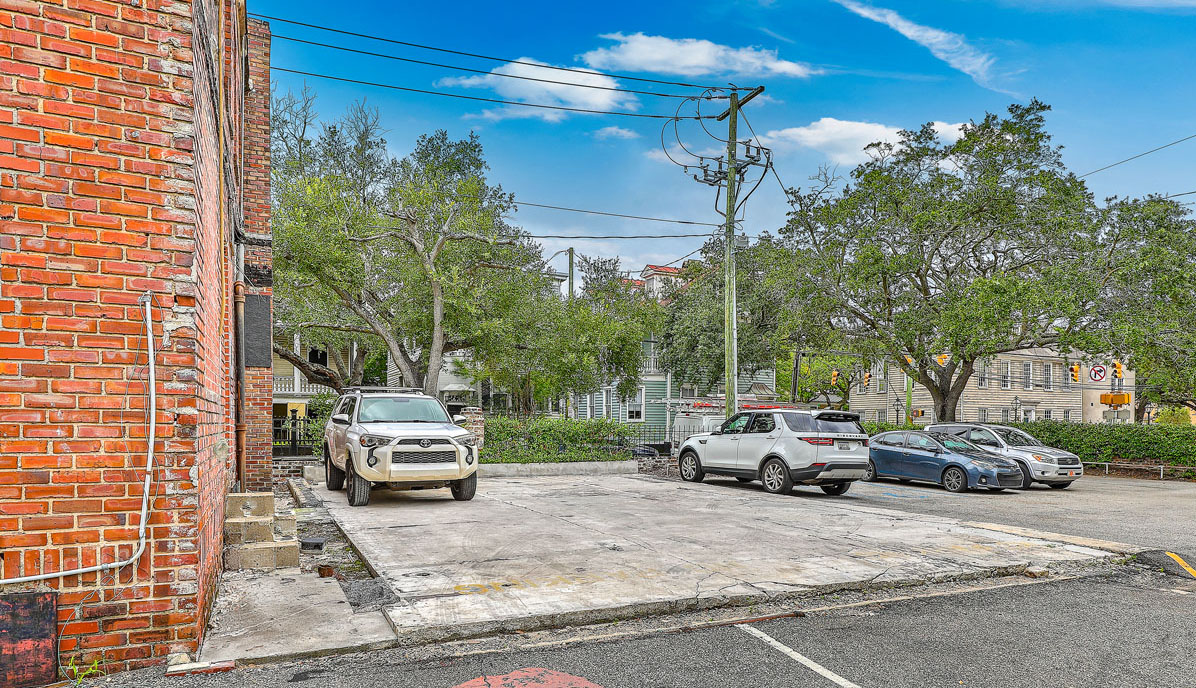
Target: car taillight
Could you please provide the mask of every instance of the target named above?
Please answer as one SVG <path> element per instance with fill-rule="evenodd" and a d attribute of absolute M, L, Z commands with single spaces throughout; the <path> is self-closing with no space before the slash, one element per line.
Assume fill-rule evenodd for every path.
<path fill-rule="evenodd" d="M 869 441 L 868 439 L 864 439 L 863 441 L 862 439 L 862 446 L 864 447 L 868 447 L 869 445 Z"/>
<path fill-rule="evenodd" d="M 801 437 L 800 439 L 810 444 L 820 446 L 830 446 L 834 443 L 833 439 L 829 438 L 807 437 Z"/>

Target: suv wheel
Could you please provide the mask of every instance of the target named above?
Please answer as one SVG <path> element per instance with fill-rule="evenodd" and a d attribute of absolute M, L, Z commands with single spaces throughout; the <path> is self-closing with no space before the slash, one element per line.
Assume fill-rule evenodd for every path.
<path fill-rule="evenodd" d="M 1021 489 L 1030 489 L 1033 483 L 1032 475 L 1027 465 L 1018 461 L 1018 465 L 1023 477 L 1021 487 Z"/>
<path fill-rule="evenodd" d="M 354 465 L 351 458 L 346 457 L 346 466 L 347 498 L 349 506 L 364 506 L 368 504 L 372 485 L 369 481 L 359 476 L 354 469 Z"/>
<path fill-rule="evenodd" d="M 967 477 L 963 470 L 956 466 L 950 466 L 943 472 L 941 481 L 944 488 L 955 493 L 961 493 L 969 491 Z"/>
<path fill-rule="evenodd" d="M 454 481 L 450 485 L 453 498 L 458 501 L 467 501 L 472 500 L 476 493 L 477 479 L 477 473 L 475 472 L 466 478 Z"/>
<path fill-rule="evenodd" d="M 339 468 L 335 466 L 331 459 L 330 452 L 326 444 L 324 447 L 324 456 L 325 472 L 326 476 L 325 483 L 329 490 L 337 491 L 342 489 L 345 481 L 345 472 Z"/>
<path fill-rule="evenodd" d="M 841 495 L 847 492 L 851 485 L 850 480 L 837 483 L 825 484 L 820 486 L 823 492 L 829 495 Z"/>
<path fill-rule="evenodd" d="M 687 451 L 680 456 L 679 463 L 679 471 L 682 479 L 691 482 L 701 482 L 704 477 L 704 472 L 696 454 L 691 451 Z"/>
<path fill-rule="evenodd" d="M 790 492 L 793 486 L 792 477 L 786 465 L 781 460 L 773 458 L 767 461 L 761 469 L 761 481 L 766 491 L 773 494 L 785 494 Z"/>

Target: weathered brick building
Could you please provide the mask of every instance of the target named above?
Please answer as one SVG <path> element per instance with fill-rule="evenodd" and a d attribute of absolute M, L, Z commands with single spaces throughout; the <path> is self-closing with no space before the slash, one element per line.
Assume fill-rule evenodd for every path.
<path fill-rule="evenodd" d="M 265 24 L 246 18 L 244 0 L 0 0 L 0 530 L 0 598 L 35 589 L 57 595 L 58 650 L 85 663 L 97 658 L 106 672 L 138 667 L 198 648 L 221 566 L 224 498 L 240 478 L 249 490 L 270 488 L 269 30 Z M 154 463 L 148 497 L 143 491 L 148 451 L 146 300 L 150 304 L 156 375 Z M 143 496 L 148 507 L 144 552 L 126 566 L 63 576 L 57 573 L 123 561 L 138 552 Z"/>

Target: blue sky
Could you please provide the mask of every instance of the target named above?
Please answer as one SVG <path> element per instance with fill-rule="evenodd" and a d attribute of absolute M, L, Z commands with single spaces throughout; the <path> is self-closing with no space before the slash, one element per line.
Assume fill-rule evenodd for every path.
<path fill-rule="evenodd" d="M 885 0 L 770 0 L 701 2 L 513 3 L 399 3 L 365 0 L 336 6 L 310 0 L 255 0 L 251 11 L 380 36 L 501 57 L 689 83 L 765 85 L 767 94 L 745 108 L 752 124 L 776 152 L 776 170 L 787 185 L 801 185 L 824 164 L 846 173 L 860 160 L 863 143 L 930 121 L 953 125 L 1037 96 L 1054 107 L 1047 124 L 1072 170 L 1082 173 L 1196 132 L 1196 0 L 1016 0 L 928 2 Z M 334 118 L 360 97 L 380 109 L 393 153 L 405 154 L 419 134 L 445 128 L 455 138 L 479 132 L 496 180 L 522 201 L 715 222 L 713 189 L 699 184 L 661 156 L 660 121 L 627 117 L 567 114 L 405 93 L 274 72 L 278 90 L 300 90 L 305 80 L 317 93 L 321 115 Z M 275 39 L 273 66 L 425 89 L 600 109 L 672 114 L 676 100 L 589 89 L 566 88 L 395 62 Z M 1196 190 L 1196 139 L 1089 177 L 1089 187 L 1098 197 Z M 693 234 L 694 228 L 523 207 L 515 220 L 533 234 Z M 388 45 L 274 22 L 273 33 L 478 69 L 509 71 L 553 79 L 605 79 Z M 547 254 L 573 244 L 580 253 L 623 256 L 625 269 L 677 259 L 703 243 L 698 237 L 651 240 L 542 240 Z M 782 226 L 787 206 L 775 180 L 766 180 L 747 205 L 744 229 L 752 235 Z M 693 89 L 616 80 L 617 87 L 692 94 Z M 701 150 L 718 146 L 700 130 L 683 131 L 687 145 Z"/>

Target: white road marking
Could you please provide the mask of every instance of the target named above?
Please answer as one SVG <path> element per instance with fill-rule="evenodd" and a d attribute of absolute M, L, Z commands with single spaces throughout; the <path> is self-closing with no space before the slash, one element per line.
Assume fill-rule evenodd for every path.
<path fill-rule="evenodd" d="M 857 684 L 852 682 L 817 663 L 785 645 L 763 632 L 749 625 L 739 625 L 740 629 L 762 640 L 786 655 L 839 686 L 843 688 L 862 688 Z"/>

